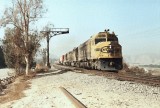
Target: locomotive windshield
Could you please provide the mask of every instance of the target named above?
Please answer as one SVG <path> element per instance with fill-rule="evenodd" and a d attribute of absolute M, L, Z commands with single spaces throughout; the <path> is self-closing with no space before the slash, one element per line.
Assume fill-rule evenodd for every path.
<path fill-rule="evenodd" d="M 106 38 L 96 38 L 95 40 L 95 44 L 99 43 L 100 42 L 106 42 Z"/>
<path fill-rule="evenodd" d="M 118 39 L 115 35 L 111 35 L 111 34 L 107 37 L 107 41 L 118 41 Z"/>

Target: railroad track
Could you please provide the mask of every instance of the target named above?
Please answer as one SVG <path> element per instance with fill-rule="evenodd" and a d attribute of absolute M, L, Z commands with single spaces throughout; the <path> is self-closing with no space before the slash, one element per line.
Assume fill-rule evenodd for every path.
<path fill-rule="evenodd" d="M 63 87 L 59 87 L 61 90 L 72 103 L 76 108 L 87 108 L 84 104 L 77 99 L 68 91 L 64 88 Z"/>
<path fill-rule="evenodd" d="M 136 75 L 136 73 L 132 72 L 127 73 L 125 72 L 126 73 L 120 72 L 119 73 L 113 72 L 100 71 L 96 70 L 89 70 L 81 68 L 72 67 L 57 65 L 53 65 L 59 68 L 62 68 L 71 69 L 71 70 L 76 72 L 76 70 L 80 70 L 81 72 L 82 73 L 91 75 L 89 76 L 93 75 L 104 76 L 111 79 L 116 79 L 122 81 L 131 81 L 135 82 L 149 85 L 153 86 L 157 86 L 160 87 L 160 76 L 147 76 L 139 74 L 140 75 Z"/>
<path fill-rule="evenodd" d="M 160 86 L 160 76 L 148 76 L 134 75 L 129 75 L 125 74 L 127 75 L 121 74 L 119 74 L 117 78 L 117 80 L 119 80 L 123 81 L 121 80 L 126 81 L 131 81 L 140 83 L 147 84 L 153 86 Z"/>

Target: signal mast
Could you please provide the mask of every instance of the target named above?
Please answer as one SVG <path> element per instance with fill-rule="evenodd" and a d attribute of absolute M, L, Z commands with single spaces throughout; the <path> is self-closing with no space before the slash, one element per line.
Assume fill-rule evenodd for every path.
<path fill-rule="evenodd" d="M 42 34 L 46 37 L 47 45 L 47 58 L 46 65 L 48 68 L 52 68 L 51 67 L 49 60 L 49 42 L 51 38 L 58 35 L 65 34 L 69 33 L 69 28 L 51 28 L 47 27 L 47 30 L 41 31 Z"/>

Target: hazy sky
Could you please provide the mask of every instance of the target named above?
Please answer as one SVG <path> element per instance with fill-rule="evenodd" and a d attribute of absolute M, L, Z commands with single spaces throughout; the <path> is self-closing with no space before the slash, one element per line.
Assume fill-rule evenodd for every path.
<path fill-rule="evenodd" d="M 51 57 L 55 55 L 58 56 L 64 54 L 85 41 L 90 38 L 90 36 L 104 30 L 109 28 L 111 32 L 114 31 L 118 35 L 119 41 L 122 46 L 123 50 L 123 55 L 134 56 L 132 55 L 149 54 L 153 54 L 160 55 L 160 0 L 44 0 L 44 4 L 48 11 L 44 16 L 37 24 L 37 27 L 40 29 L 48 23 L 48 22 L 53 23 L 56 28 L 66 27 L 70 28 L 70 33 L 66 35 L 60 35 L 51 39 L 50 44 L 50 51 Z M 6 6 L 7 7 L 10 0 L 0 0 L 0 16 L 4 15 L 2 12 Z M 0 33 L 0 37 L 3 38 L 3 31 L 1 28 Z M 45 42 L 42 45 L 44 48 L 46 44 Z"/>

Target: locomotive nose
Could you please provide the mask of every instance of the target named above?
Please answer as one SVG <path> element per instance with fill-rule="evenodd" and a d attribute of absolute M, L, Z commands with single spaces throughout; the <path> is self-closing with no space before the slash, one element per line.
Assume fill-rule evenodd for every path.
<path fill-rule="evenodd" d="M 114 66 L 114 62 L 111 61 L 111 63 L 110 61 L 108 65 L 110 66 Z"/>

